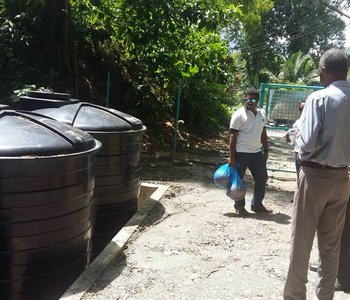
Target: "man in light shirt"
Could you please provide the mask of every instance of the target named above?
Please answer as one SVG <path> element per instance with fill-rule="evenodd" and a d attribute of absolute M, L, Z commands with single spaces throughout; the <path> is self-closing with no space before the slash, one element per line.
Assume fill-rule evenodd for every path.
<path fill-rule="evenodd" d="M 300 147 L 299 159 L 302 166 L 300 170 L 297 189 L 294 196 L 290 263 L 284 291 L 284 300 L 297 300 L 306 299 L 306 289 L 308 264 L 315 234 L 317 231 L 319 254 L 319 264 L 318 269 L 319 281 L 316 288 L 316 299 L 333 299 L 338 268 L 341 237 L 344 225 L 346 210 L 350 192 L 347 166 L 350 164 L 350 84 L 346 81 L 348 65 L 347 55 L 339 49 L 330 49 L 323 54 L 319 63 L 320 82 L 324 85 L 325 89 L 314 92 L 307 98 L 304 109 L 300 118 L 300 131 L 296 141 Z"/>
<path fill-rule="evenodd" d="M 238 161 L 240 167 L 237 171 L 243 180 L 247 167 L 250 170 L 255 182 L 253 197 L 251 201 L 251 210 L 257 213 L 271 213 L 272 211 L 266 208 L 262 203 L 265 195 L 265 191 L 267 176 L 266 161 L 268 157 L 268 143 L 265 125 L 266 125 L 265 111 L 258 107 L 259 91 L 253 88 L 248 88 L 245 93 L 244 105 L 232 114 L 230 125 L 230 137 L 229 148 L 230 152 L 229 163 L 233 168 Z M 245 215 L 249 214 L 245 207 L 245 198 L 235 201 L 234 207 L 239 215 Z"/>

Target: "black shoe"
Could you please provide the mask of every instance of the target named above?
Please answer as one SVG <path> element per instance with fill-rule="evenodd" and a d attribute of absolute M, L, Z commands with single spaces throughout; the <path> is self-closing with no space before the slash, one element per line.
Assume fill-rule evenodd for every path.
<path fill-rule="evenodd" d="M 251 205 L 251 210 L 257 213 L 268 213 L 268 214 L 273 212 L 273 210 L 266 208 L 262 203 L 261 205 L 255 206 Z"/>
<path fill-rule="evenodd" d="M 309 270 L 313 272 L 317 272 L 318 270 L 318 265 L 315 263 L 309 263 Z"/>
<path fill-rule="evenodd" d="M 236 213 L 241 216 L 245 216 L 249 215 L 249 212 L 243 207 L 241 208 L 236 208 Z"/>
<path fill-rule="evenodd" d="M 335 291 L 343 291 L 345 293 L 350 293 L 350 286 L 345 286 L 341 284 L 338 280 L 338 278 L 335 283 Z"/>

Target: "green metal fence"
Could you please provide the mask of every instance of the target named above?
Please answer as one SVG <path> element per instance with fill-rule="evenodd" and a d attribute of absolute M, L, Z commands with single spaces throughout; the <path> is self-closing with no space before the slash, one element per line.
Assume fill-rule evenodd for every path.
<path fill-rule="evenodd" d="M 291 172 L 295 172 L 294 155 L 294 145 L 289 145 L 283 138 L 287 131 L 300 116 L 299 103 L 305 101 L 310 94 L 316 90 L 322 89 L 324 87 L 316 86 L 286 85 L 285 84 L 261 84 L 260 106 L 265 108 L 267 120 L 267 131 L 270 144 L 270 155 L 267 166 L 269 170 L 276 171 Z"/>
<path fill-rule="evenodd" d="M 270 151 L 267 166 L 269 171 L 295 172 L 294 151 L 294 146 L 287 143 L 283 138 L 287 131 L 300 116 L 299 103 L 306 100 L 309 95 L 316 90 L 323 89 L 319 86 L 309 86 L 278 84 L 261 84 L 260 89 L 260 101 L 259 105 L 265 109 L 267 118 L 267 131 L 270 147 Z M 189 160 L 193 160 L 204 163 L 217 163 L 226 161 L 229 155 L 228 143 L 229 139 L 228 129 L 229 125 L 229 120 L 223 122 L 223 131 L 214 137 L 210 135 L 200 135 L 201 138 L 190 132 L 185 139 L 181 139 L 182 131 L 177 125 L 180 113 L 180 120 L 183 116 L 195 114 L 193 111 L 183 111 L 187 106 L 183 106 L 181 110 L 179 105 L 181 90 L 180 82 L 177 97 L 177 106 L 175 120 L 175 134 L 173 144 L 173 153 Z M 201 113 L 203 124 L 209 121 L 205 111 L 214 108 L 209 105 L 199 107 Z M 200 130 L 205 133 L 208 129 L 204 126 L 198 126 Z M 186 126 L 186 118 L 184 123 Z"/>

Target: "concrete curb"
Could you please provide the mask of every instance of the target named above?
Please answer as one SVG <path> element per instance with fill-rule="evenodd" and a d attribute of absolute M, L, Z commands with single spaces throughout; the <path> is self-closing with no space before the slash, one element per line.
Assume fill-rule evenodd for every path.
<path fill-rule="evenodd" d="M 143 183 L 141 185 L 139 201 L 139 210 L 120 231 L 116 234 L 112 240 L 88 267 L 68 289 L 61 297 L 60 300 L 80 300 L 93 284 L 106 267 L 114 261 L 122 252 L 124 250 L 128 240 L 148 214 L 154 205 L 155 201 L 159 201 L 166 191 L 169 186 Z"/>

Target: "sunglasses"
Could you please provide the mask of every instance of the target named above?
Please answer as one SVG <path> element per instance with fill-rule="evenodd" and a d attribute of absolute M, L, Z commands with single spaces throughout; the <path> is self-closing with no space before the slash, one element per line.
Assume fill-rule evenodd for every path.
<path fill-rule="evenodd" d="M 243 100 L 247 103 L 251 102 L 249 103 L 255 103 L 259 100 L 252 98 L 254 99 L 251 99 L 247 98 Z"/>

